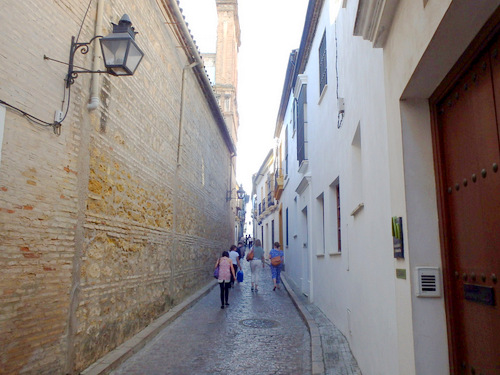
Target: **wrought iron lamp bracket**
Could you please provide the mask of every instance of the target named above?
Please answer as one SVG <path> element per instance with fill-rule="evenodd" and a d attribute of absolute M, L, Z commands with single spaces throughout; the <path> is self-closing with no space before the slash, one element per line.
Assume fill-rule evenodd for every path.
<path fill-rule="evenodd" d="M 80 73 L 107 73 L 107 71 L 94 71 L 85 69 L 83 70 L 74 70 L 74 57 L 77 51 L 80 50 L 80 53 L 86 55 L 89 51 L 89 47 L 95 40 L 104 37 L 99 35 L 94 37 L 88 42 L 81 43 L 75 42 L 75 38 L 73 35 L 71 42 L 70 54 L 68 68 L 68 73 L 66 79 L 66 87 L 69 88 L 74 82 Z"/>

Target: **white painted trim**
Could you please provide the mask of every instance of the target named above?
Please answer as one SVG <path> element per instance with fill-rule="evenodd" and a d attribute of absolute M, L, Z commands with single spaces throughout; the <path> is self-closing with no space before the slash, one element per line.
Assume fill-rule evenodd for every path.
<path fill-rule="evenodd" d="M 318 105 L 320 105 L 323 99 L 328 88 L 328 84 L 324 84 L 326 85 L 324 86 L 319 99 L 318 101 Z"/>
<path fill-rule="evenodd" d="M 303 194 L 303 193 L 310 184 L 311 182 L 311 176 L 304 176 L 299 184 L 296 189 L 296 193 L 300 195 Z"/>
<path fill-rule="evenodd" d="M 306 85 L 307 83 L 307 75 L 303 74 L 299 74 L 297 77 L 296 86 L 295 84 L 294 93 L 294 97 L 297 98 L 298 98 L 303 85 Z"/>
<path fill-rule="evenodd" d="M 359 203 L 353 210 L 350 215 L 353 216 L 355 216 L 360 210 L 364 208 L 364 203 Z"/>

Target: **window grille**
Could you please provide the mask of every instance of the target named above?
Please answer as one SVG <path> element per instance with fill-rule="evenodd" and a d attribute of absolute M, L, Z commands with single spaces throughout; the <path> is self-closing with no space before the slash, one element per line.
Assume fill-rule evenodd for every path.
<path fill-rule="evenodd" d="M 286 237 L 286 246 L 290 245 L 289 244 L 289 221 L 288 210 L 288 206 L 285 211 L 285 219 Z"/>
<path fill-rule="evenodd" d="M 306 149 L 306 137 L 305 130 L 306 118 L 305 113 L 307 100 L 306 95 L 306 91 L 307 85 L 303 85 L 300 92 L 297 104 L 297 158 L 300 167 L 301 161 L 307 160 Z"/>
<path fill-rule="evenodd" d="M 327 59 L 326 36 L 326 32 L 324 32 L 322 38 L 319 49 L 319 74 L 320 92 L 319 94 L 321 95 L 327 83 Z"/>

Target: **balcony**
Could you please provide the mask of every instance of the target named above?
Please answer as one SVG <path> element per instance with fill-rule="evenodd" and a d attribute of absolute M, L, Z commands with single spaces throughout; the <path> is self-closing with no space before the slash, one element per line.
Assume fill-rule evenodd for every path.
<path fill-rule="evenodd" d="M 282 171 L 282 169 L 277 169 L 275 173 L 274 193 L 274 199 L 279 200 L 281 196 L 284 189 L 284 177 Z"/>
<path fill-rule="evenodd" d="M 274 205 L 274 201 L 273 196 L 271 192 L 269 192 L 267 198 L 267 206 L 270 208 Z"/>

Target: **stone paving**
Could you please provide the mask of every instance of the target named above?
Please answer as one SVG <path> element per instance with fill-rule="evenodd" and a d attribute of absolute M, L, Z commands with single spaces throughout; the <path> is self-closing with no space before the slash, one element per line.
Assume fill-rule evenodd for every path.
<path fill-rule="evenodd" d="M 338 329 L 323 313 L 317 306 L 308 302 L 307 297 L 300 293 L 295 285 L 284 278 L 285 284 L 291 297 L 307 324 L 311 335 L 312 345 L 312 374 L 339 375 L 362 375 L 361 371 L 358 366 L 357 362 L 352 354 L 347 340 Z"/>
<path fill-rule="evenodd" d="M 192 307 L 159 333 L 150 343 L 111 373 L 117 375 L 146 374 L 150 375 L 213 374 L 247 374 L 251 375 L 274 374 L 311 374 L 311 347 L 308 329 L 284 288 L 273 292 L 269 266 L 262 270 L 259 292 L 251 292 L 250 287 L 250 269 L 245 260 L 244 268 L 245 280 L 230 290 L 228 307 L 221 310 L 218 285 Z"/>
<path fill-rule="evenodd" d="M 224 309 L 220 308 L 219 288 L 217 283 L 211 284 L 168 312 L 134 337 L 85 370 L 82 375 L 112 374 L 117 375 L 185 375 L 238 374 L 253 375 L 280 374 L 299 375 L 303 374 L 350 375 L 362 375 L 344 336 L 315 305 L 309 304 L 306 297 L 299 292 L 295 285 L 287 281 L 285 276 L 281 290 L 272 291 L 272 282 L 268 265 L 261 273 L 258 292 L 251 291 L 249 262 L 243 261 L 245 276 L 244 282 L 230 289 L 229 300 L 230 306 Z"/>

